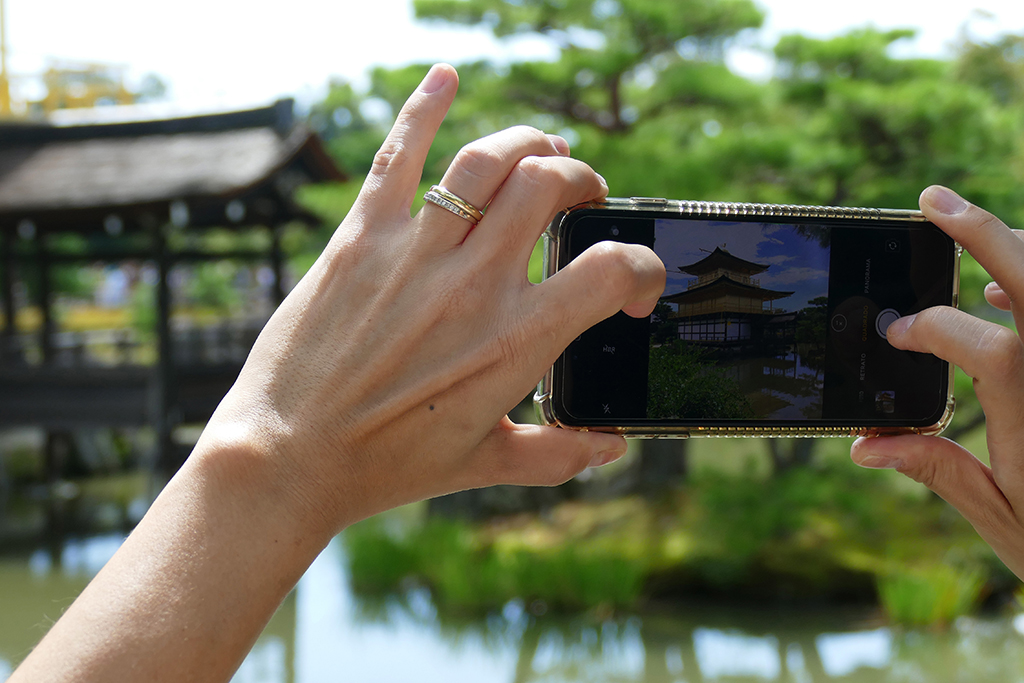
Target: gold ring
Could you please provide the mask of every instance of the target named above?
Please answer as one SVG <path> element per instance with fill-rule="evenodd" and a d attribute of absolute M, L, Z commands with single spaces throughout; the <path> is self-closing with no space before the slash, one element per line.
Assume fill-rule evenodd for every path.
<path fill-rule="evenodd" d="M 465 200 L 439 185 L 433 185 L 424 195 L 425 200 L 451 212 L 475 225 L 483 218 L 483 212 Z"/>

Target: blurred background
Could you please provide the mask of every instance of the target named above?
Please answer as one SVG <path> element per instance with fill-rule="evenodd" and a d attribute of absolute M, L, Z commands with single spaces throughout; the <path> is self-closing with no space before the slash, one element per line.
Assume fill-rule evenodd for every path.
<path fill-rule="evenodd" d="M 925 185 L 945 183 L 1015 226 L 1024 225 L 1024 5 L 1014 0 L 980 2 L 864 1 L 852 5 L 788 0 L 379 0 L 372 3 L 181 1 L 169 6 L 120 0 L 1 0 L 0 124 L 0 680 L 6 677 L 115 550 L 186 456 L 274 307 L 310 266 L 350 206 L 397 110 L 435 60 L 458 65 L 462 88 L 429 156 L 422 189 L 437 181 L 461 144 L 520 122 L 559 134 L 608 180 L 613 195 L 912 208 Z M 355 525 L 332 542 L 281 607 L 236 676 L 237 681 L 407 680 L 610 681 L 1019 681 L 1024 664 L 1024 608 L 1018 583 L 954 510 L 923 488 L 892 473 L 861 471 L 848 462 L 849 440 L 711 440 L 633 442 L 627 458 L 553 489 L 493 488 L 414 505 Z M 957 414 L 947 434 L 986 460 L 984 421 L 969 378 L 957 375 Z M 988 276 L 968 257 L 962 267 L 962 306 L 974 314 L 1013 325 L 981 298 Z M 527 399 L 513 417 L 535 419 Z"/>

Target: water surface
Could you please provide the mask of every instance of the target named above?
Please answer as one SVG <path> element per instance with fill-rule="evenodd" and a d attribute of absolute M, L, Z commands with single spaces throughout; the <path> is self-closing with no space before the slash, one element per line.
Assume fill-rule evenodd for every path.
<path fill-rule="evenodd" d="M 427 590 L 411 586 L 403 595 L 373 600 L 358 598 L 350 591 L 344 545 L 337 538 L 314 563 L 270 623 L 234 678 L 237 683 L 311 683 L 325 681 L 563 682 L 618 681 L 634 683 L 737 683 L 741 681 L 783 681 L 795 683 L 900 681 L 1016 683 L 1024 679 L 1024 617 L 964 618 L 946 633 L 893 630 L 878 621 L 876 613 L 864 610 L 771 608 L 710 603 L 663 606 L 636 614 L 586 615 L 570 618 L 551 616 L 541 604 L 509 603 L 486 618 L 461 618 L 437 613 Z M 0 680 L 4 679 L 116 549 L 123 536 L 114 534 L 64 542 L 60 547 L 0 558 Z"/>

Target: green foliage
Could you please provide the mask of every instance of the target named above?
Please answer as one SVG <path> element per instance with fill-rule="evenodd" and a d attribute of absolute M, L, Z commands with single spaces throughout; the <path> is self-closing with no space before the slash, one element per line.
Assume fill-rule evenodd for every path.
<path fill-rule="evenodd" d="M 188 295 L 191 302 L 197 305 L 210 308 L 226 314 L 240 302 L 240 293 L 233 283 L 236 272 L 236 266 L 227 260 L 217 262 L 201 263 L 196 266 L 188 288 Z"/>
<path fill-rule="evenodd" d="M 367 521 L 349 528 L 345 533 L 344 537 L 349 559 L 351 578 L 355 591 L 373 594 L 393 590 L 400 585 L 403 579 L 415 571 L 417 559 L 413 551 L 404 544 L 387 533 L 383 526 L 372 521 Z"/>
<path fill-rule="evenodd" d="M 79 299 L 86 299 L 91 298 L 92 294 L 100 281 L 96 271 L 76 266 L 58 265 L 53 267 L 50 272 L 50 281 L 53 292 Z"/>
<path fill-rule="evenodd" d="M 700 515 L 701 532 L 710 558 L 705 577 L 715 583 L 747 580 L 766 559 L 764 553 L 776 552 L 779 545 L 784 545 L 802 535 L 813 532 L 816 523 L 823 515 L 839 521 L 840 527 L 831 527 L 830 534 L 841 534 L 843 528 L 861 531 L 876 529 L 884 522 L 884 511 L 878 504 L 879 491 L 872 484 L 872 478 L 849 468 L 834 465 L 820 468 L 805 467 L 789 469 L 769 480 L 743 474 L 735 475 L 709 470 L 697 473 L 692 483 L 696 506 Z"/>
<path fill-rule="evenodd" d="M 362 174 L 368 171 L 376 152 L 386 135 L 388 121 L 370 121 L 360 111 L 366 99 L 347 82 L 335 80 L 329 83 L 327 96 L 311 108 L 309 118 L 310 124 L 327 143 L 327 148 L 342 167 L 351 172 Z"/>
<path fill-rule="evenodd" d="M 689 487 L 657 501 L 634 497 L 609 501 L 563 503 L 542 517 L 520 516 L 477 525 L 437 518 L 391 526 L 378 518 L 353 526 L 344 535 L 354 589 L 362 595 L 379 597 L 425 585 L 442 612 L 479 614 L 499 608 L 511 599 L 544 601 L 550 609 L 562 611 L 635 605 L 643 599 L 665 594 L 707 595 L 709 591 L 761 600 L 766 598 L 877 597 L 894 624 L 941 626 L 972 609 L 985 589 L 1012 590 L 1018 584 L 964 520 L 950 513 L 944 502 L 890 485 L 876 472 L 856 469 L 843 457 L 824 460 L 824 466 L 793 468 L 772 479 L 743 472 L 727 473 L 720 468 L 703 468 L 693 474 Z"/>
<path fill-rule="evenodd" d="M 957 79 L 961 82 L 986 91 L 1000 104 L 1005 105 L 1024 102 L 1024 36 L 1006 35 L 990 43 L 974 43 L 968 42 L 960 46 L 955 72 Z"/>
<path fill-rule="evenodd" d="M 750 0 L 685 0 L 673 2 L 651 2 L 647 0 L 573 0 L 555 5 L 541 0 L 416 0 L 417 17 L 463 24 L 487 24 L 496 35 L 531 34 L 545 37 L 559 50 L 560 58 L 554 62 L 515 63 L 501 79 L 505 101 L 554 115 L 558 126 L 570 123 L 618 135 L 631 131 L 637 122 L 657 116 L 662 110 L 703 105 L 731 106 L 755 102 L 752 85 L 728 72 L 721 64 L 726 41 L 740 31 L 760 26 L 764 16 Z"/>
<path fill-rule="evenodd" d="M 39 449 L 26 446 L 16 446 L 2 453 L 4 473 L 10 483 L 20 484 L 43 481 L 45 477 L 45 469 L 43 456 Z"/>
<path fill-rule="evenodd" d="M 812 305 L 801 309 L 796 326 L 796 342 L 806 344 L 823 344 L 826 335 L 827 297 L 815 297 L 808 302 Z"/>
<path fill-rule="evenodd" d="M 502 65 L 484 62 L 460 65 L 460 92 L 435 141 L 424 172 L 424 182 L 436 182 L 464 143 L 510 125 L 527 124 L 568 137 L 575 155 L 603 173 L 614 195 L 857 206 L 914 207 L 922 188 L 935 183 L 947 184 L 1014 225 L 1024 224 L 1024 197 L 1019 190 L 1024 173 L 1024 36 L 1008 35 L 986 42 L 963 41 L 951 59 L 907 59 L 896 56 L 901 43 L 914 35 L 914 30 L 859 29 L 828 39 L 795 35 L 782 37 L 772 49 L 778 65 L 770 82 L 756 82 L 730 72 L 724 61 L 726 47 L 742 32 L 756 31 L 764 16 L 749 0 L 588 0 L 416 0 L 416 13 L 422 20 L 486 27 L 498 36 L 529 35 L 550 42 L 557 59 Z M 393 115 L 429 68 L 422 64 L 373 71 L 369 90 L 361 94 L 345 83 L 335 83 L 311 119 L 346 169 L 365 173 L 390 121 L 363 116 L 367 100 Z M 981 290 L 989 276 L 968 257 L 963 266 L 962 302 L 972 313 L 1008 323 L 982 300 Z M 970 381 L 957 380 L 958 414 L 968 416 L 979 412 Z M 343 215 L 340 201 L 332 223 Z"/>
<path fill-rule="evenodd" d="M 333 232 L 334 227 L 340 224 L 351 208 L 361 188 L 361 183 L 351 182 L 344 183 L 329 183 L 314 185 L 308 185 L 300 187 L 296 195 L 297 202 L 304 208 L 314 213 Z"/>
<path fill-rule="evenodd" d="M 976 568 L 960 568 L 943 563 L 916 569 L 899 569 L 878 578 L 878 592 L 883 608 L 891 622 L 911 627 L 922 626 L 948 626 L 958 617 L 968 614 L 975 606 L 985 586 L 984 574 Z"/>
<path fill-rule="evenodd" d="M 596 605 L 623 606 L 633 604 L 639 595 L 646 573 L 645 564 L 613 552 L 571 544 L 547 549 L 519 547 L 505 548 L 487 542 L 467 524 L 443 519 L 431 519 L 413 533 L 399 536 L 373 520 L 351 527 L 344 536 L 349 557 L 353 587 L 358 591 L 374 594 L 393 590 L 409 581 L 418 581 L 429 587 L 439 605 L 456 611 L 485 612 L 513 599 L 542 600 L 555 610 L 576 610 Z"/>
<path fill-rule="evenodd" d="M 690 418 L 697 419 L 715 416 L 730 418 L 740 418 L 752 416 L 752 409 L 736 382 L 728 378 L 715 364 L 708 351 L 698 346 L 676 340 L 651 348 L 648 375 L 648 392 L 647 415 L 656 418 Z"/>
<path fill-rule="evenodd" d="M 155 286 L 142 282 L 138 282 L 133 291 L 130 307 L 130 314 L 131 326 L 143 340 L 151 339 L 156 333 L 157 320 L 158 316 L 155 301 Z"/>

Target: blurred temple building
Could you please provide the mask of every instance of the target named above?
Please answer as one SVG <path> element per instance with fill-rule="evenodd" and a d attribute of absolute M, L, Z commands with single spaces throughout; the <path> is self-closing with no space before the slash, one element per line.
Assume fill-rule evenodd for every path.
<path fill-rule="evenodd" d="M 306 183 L 344 180 L 343 174 L 325 152 L 318 137 L 294 119 L 291 99 L 262 108 L 200 115 L 88 123 L 88 111 L 98 116 L 139 109 L 115 107 L 80 110 L 82 120 L 72 124 L 13 119 L 0 122 L 0 427 L 33 426 L 44 428 L 54 441 L 80 427 L 152 425 L 159 436 L 159 458 L 166 469 L 174 469 L 183 457 L 172 436 L 177 425 L 205 422 L 237 375 L 259 330 L 286 292 L 285 256 L 280 238 L 285 225 L 319 225 L 320 221 L 295 203 L 295 190 Z M 96 270 L 99 263 L 107 270 L 97 301 L 124 303 L 130 282 L 146 284 L 133 290 L 149 298 L 135 308 L 148 322 L 72 329 L 65 326 L 57 282 L 86 267 Z M 265 303 L 243 300 L 229 316 L 175 317 L 175 282 L 208 263 L 227 263 L 264 295 Z M 219 250 L 210 246 L 212 230 L 228 236 Z"/>

